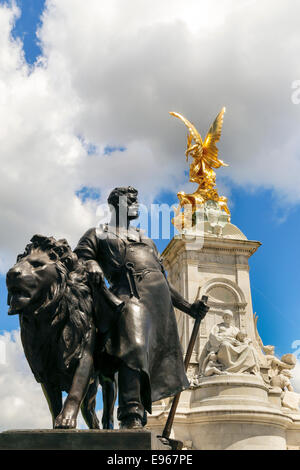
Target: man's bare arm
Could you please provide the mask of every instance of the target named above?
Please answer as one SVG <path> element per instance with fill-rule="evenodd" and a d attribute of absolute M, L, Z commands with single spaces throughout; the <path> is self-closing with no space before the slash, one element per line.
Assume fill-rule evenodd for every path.
<path fill-rule="evenodd" d="M 188 302 L 176 289 L 169 281 L 166 274 L 163 263 L 163 259 L 159 255 L 156 247 L 153 241 L 153 244 L 157 253 L 161 267 L 161 269 L 166 279 L 169 286 L 173 306 L 178 309 L 196 319 L 199 315 L 204 318 L 209 308 L 201 299 L 193 303 Z"/>
<path fill-rule="evenodd" d="M 210 308 L 201 300 L 191 303 L 184 299 L 184 297 L 176 290 L 172 284 L 168 281 L 172 302 L 174 307 L 180 310 L 196 319 L 199 314 L 203 319 Z"/>
<path fill-rule="evenodd" d="M 172 302 L 174 307 L 182 311 L 187 314 L 190 314 L 190 312 L 192 304 L 186 300 L 184 298 L 174 287 L 168 280 L 168 283 L 171 295 Z"/>

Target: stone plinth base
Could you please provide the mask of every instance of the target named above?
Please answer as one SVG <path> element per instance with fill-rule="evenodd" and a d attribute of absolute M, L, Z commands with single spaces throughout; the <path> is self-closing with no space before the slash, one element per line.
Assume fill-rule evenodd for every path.
<path fill-rule="evenodd" d="M 0 433 L 0 450 L 115 450 L 169 450 L 168 446 L 163 445 L 161 441 L 156 436 L 156 434 L 148 430 L 13 430 Z"/>
<path fill-rule="evenodd" d="M 191 405 L 194 406 L 220 406 L 222 407 L 227 404 L 230 405 L 242 405 L 255 407 L 258 406 L 271 407 L 268 397 L 268 389 L 260 376 L 244 374 L 229 374 L 227 375 L 217 375 L 209 377 L 204 377 L 199 380 L 199 388 L 194 389 Z"/>
<path fill-rule="evenodd" d="M 277 402 L 269 399 L 268 390 L 260 377 L 246 374 L 233 374 L 220 376 L 206 377 L 200 380 L 200 387 L 183 392 L 178 407 L 174 422 L 172 437 L 181 441 L 189 448 L 203 450 L 285 450 L 288 445 L 298 445 L 297 436 L 300 436 L 300 426 L 296 416 L 288 415 L 279 408 Z M 153 406 L 153 416 L 148 416 L 148 427 L 159 434 L 162 429 L 167 417 L 170 404 Z"/>

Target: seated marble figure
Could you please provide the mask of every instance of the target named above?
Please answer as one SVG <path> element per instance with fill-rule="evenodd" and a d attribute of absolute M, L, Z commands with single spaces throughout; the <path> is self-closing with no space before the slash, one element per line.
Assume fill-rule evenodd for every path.
<path fill-rule="evenodd" d="M 230 310 L 225 310 L 223 316 L 223 322 L 214 325 L 210 333 L 208 343 L 206 347 L 207 354 L 204 359 L 201 369 L 202 375 L 206 376 L 227 374 L 232 373 L 242 373 L 259 374 L 259 362 L 257 353 L 250 338 L 241 330 L 232 324 L 233 314 Z"/>

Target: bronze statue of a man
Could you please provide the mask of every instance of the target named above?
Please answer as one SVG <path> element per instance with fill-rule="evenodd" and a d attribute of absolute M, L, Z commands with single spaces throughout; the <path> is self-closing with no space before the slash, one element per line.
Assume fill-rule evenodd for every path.
<path fill-rule="evenodd" d="M 108 198 L 108 202 L 113 209 L 110 223 L 87 231 L 80 240 L 75 250 L 79 258 L 85 261 L 94 285 L 96 281 L 103 283 L 103 274 L 109 283 L 111 292 L 123 301 L 124 305 L 111 329 L 108 339 L 105 344 L 106 366 L 118 371 L 119 406 L 118 411 L 118 418 L 121 422 L 121 428 L 137 428 L 143 426 L 143 418 L 145 410 L 151 413 L 152 402 L 175 395 L 190 386 L 185 373 L 181 346 L 179 340 L 174 310 L 175 307 L 195 318 L 198 314 L 203 318 L 209 308 L 201 301 L 190 304 L 168 283 L 157 249 L 153 241 L 142 234 L 137 228 L 130 226 L 130 220 L 136 219 L 139 214 L 137 190 L 131 187 L 122 187 L 113 189 Z M 102 308 L 100 320 L 106 322 L 110 313 Z"/>

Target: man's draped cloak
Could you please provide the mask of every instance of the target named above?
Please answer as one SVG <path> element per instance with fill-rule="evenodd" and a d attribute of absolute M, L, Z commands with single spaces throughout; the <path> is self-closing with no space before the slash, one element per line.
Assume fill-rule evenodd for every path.
<path fill-rule="evenodd" d="M 98 262 L 115 295 L 125 301 L 125 307 L 120 315 L 110 326 L 109 338 L 106 342 L 105 351 L 109 356 L 124 361 L 128 367 L 141 371 L 142 401 L 147 411 L 151 412 L 151 403 L 166 397 L 172 396 L 189 387 L 189 383 L 184 370 L 183 358 L 169 286 L 155 245 L 152 240 L 141 235 L 138 229 L 134 228 L 118 233 L 111 227 L 105 225 L 98 228 L 93 228 L 87 231 L 80 240 L 75 250 L 79 258 L 86 260 L 94 260 Z M 110 313 L 107 308 L 97 314 L 97 327 L 100 331 L 104 331 L 109 323 L 108 318 Z"/>

